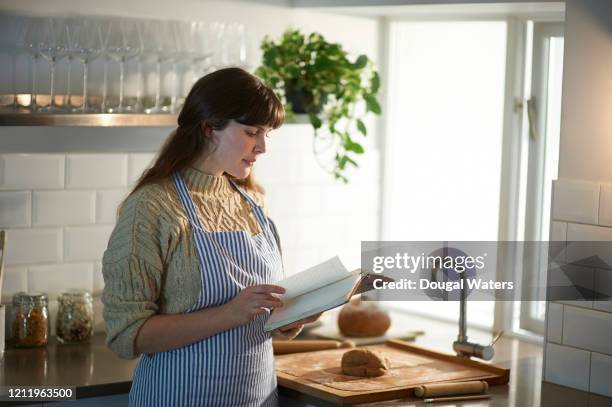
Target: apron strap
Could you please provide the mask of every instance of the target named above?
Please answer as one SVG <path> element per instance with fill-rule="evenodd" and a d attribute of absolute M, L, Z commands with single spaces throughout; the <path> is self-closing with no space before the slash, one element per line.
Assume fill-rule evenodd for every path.
<path fill-rule="evenodd" d="M 262 228 L 265 228 L 269 222 L 262 209 L 248 193 L 243 188 L 238 185 L 232 180 L 230 178 L 230 182 L 239 193 L 247 200 L 254 212 L 259 223 Z"/>
<path fill-rule="evenodd" d="M 190 223 L 201 230 L 205 230 L 202 226 L 199 218 L 197 215 L 194 204 L 188 189 L 184 181 L 181 176 L 177 173 L 172 175 L 172 176 L 180 199 L 187 214 Z"/>
<path fill-rule="evenodd" d="M 272 220 L 264 214 L 262 209 L 248 193 L 241 186 L 237 185 L 234 181 L 230 179 L 230 182 L 243 197 L 248 201 L 252 208 L 262 229 L 265 232 L 267 228 L 270 231 L 277 245 L 277 247 L 282 258 L 282 252 L 280 238 L 276 226 Z"/>

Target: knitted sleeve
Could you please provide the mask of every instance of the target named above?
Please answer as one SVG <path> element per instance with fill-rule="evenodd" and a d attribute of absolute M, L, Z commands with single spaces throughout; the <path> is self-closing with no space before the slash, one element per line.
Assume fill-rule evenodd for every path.
<path fill-rule="evenodd" d="M 136 337 L 139 330 L 146 320 L 158 311 L 158 301 L 161 290 L 163 263 L 161 254 L 159 216 L 150 200 L 150 188 L 145 187 L 128 197 L 122 208 L 103 257 L 103 265 L 102 269 L 105 285 L 102 296 L 102 301 L 104 305 L 103 314 L 106 326 L 107 342 L 109 348 L 122 358 L 129 359 L 137 357 L 134 347 Z"/>

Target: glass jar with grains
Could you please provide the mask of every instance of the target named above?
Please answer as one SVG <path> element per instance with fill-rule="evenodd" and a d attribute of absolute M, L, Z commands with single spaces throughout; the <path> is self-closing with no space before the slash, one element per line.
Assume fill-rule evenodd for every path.
<path fill-rule="evenodd" d="M 48 343 L 49 327 L 48 299 L 46 294 L 42 293 L 29 293 L 21 292 L 13 295 L 12 306 L 12 329 L 11 336 L 16 347 L 33 347 L 44 346 Z"/>
<path fill-rule="evenodd" d="M 71 290 L 61 294 L 58 298 L 58 310 L 56 326 L 56 332 L 57 338 L 60 343 L 80 343 L 88 341 L 93 334 L 94 324 L 93 303 L 91 294 L 86 291 Z"/>

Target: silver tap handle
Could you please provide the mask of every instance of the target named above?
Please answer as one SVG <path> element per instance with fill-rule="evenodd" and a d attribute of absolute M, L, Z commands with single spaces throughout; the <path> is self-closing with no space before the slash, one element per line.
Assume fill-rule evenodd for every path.
<path fill-rule="evenodd" d="M 494 336 L 489 345 L 490 346 L 492 347 L 502 336 L 504 333 L 503 329 Z"/>

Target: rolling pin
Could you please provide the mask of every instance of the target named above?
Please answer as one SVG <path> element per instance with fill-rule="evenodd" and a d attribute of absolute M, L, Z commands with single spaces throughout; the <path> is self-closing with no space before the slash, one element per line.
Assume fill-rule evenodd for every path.
<path fill-rule="evenodd" d="M 441 383 L 418 386 L 414 389 L 415 396 L 420 397 L 454 396 L 458 395 L 477 394 L 486 392 L 488 388 L 487 382 L 483 381 L 467 381 L 463 382 Z"/>
<path fill-rule="evenodd" d="M 277 355 L 323 350 L 343 348 L 351 348 L 355 346 L 354 342 L 350 341 L 322 340 L 288 340 L 290 341 L 282 340 L 273 340 L 273 346 L 274 354 Z"/>

